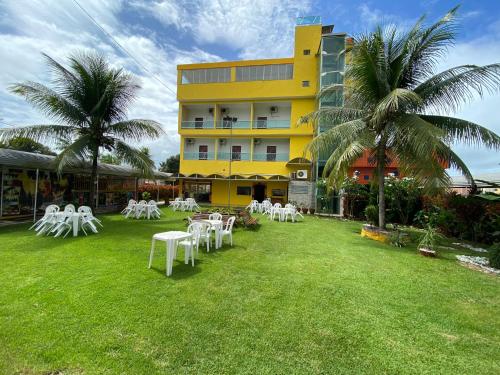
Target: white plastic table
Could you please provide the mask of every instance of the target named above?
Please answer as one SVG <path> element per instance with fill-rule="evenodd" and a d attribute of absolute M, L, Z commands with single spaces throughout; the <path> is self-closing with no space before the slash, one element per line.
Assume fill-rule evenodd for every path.
<path fill-rule="evenodd" d="M 223 221 L 221 220 L 213 220 L 205 219 L 207 220 L 202 220 L 209 223 L 211 223 L 209 224 L 215 228 L 215 248 L 218 249 L 221 247 L 221 232 L 223 225 Z"/>
<path fill-rule="evenodd" d="M 170 276 L 172 273 L 172 269 L 173 259 L 175 251 L 177 245 L 177 241 L 191 238 L 191 250 L 193 246 L 192 240 L 193 238 L 191 233 L 179 231 L 168 231 L 154 234 L 152 238 L 152 242 L 150 255 L 149 264 L 148 268 L 151 268 L 155 245 L 155 241 L 162 241 L 166 242 L 166 276 Z M 187 265 L 189 260 L 187 251 L 185 254 L 185 262 Z"/>
<path fill-rule="evenodd" d="M 81 214 L 77 212 L 75 212 L 71 214 L 71 220 L 73 235 L 73 237 L 77 237 L 78 235 L 79 230 L 79 226 Z M 64 215 L 65 215 L 64 212 L 58 212 L 53 214 L 57 221 L 61 220 Z"/>

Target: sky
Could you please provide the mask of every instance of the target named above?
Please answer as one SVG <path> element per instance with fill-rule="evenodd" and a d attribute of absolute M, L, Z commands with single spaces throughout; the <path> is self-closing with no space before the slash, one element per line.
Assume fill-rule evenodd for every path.
<path fill-rule="evenodd" d="M 136 76 L 142 88 L 128 114 L 129 118 L 144 118 L 156 120 L 162 124 L 166 135 L 157 140 L 143 143 L 151 149 L 153 158 L 157 163 L 179 152 L 179 137 L 177 133 L 176 65 L 188 63 L 292 56 L 295 21 L 297 16 L 320 15 L 324 24 L 335 24 L 335 31 L 353 35 L 372 30 L 376 25 L 392 23 L 404 28 L 409 26 L 425 13 L 431 23 L 460 2 L 444 0 L 391 1 L 323 0 L 158 0 L 152 1 L 124 0 L 0 0 L 0 127 L 18 125 L 53 123 L 21 98 L 8 93 L 8 85 L 28 80 L 49 83 L 51 76 L 40 53 L 45 52 L 63 64 L 71 53 L 83 50 L 96 50 L 103 54 L 113 66 L 125 68 Z M 462 0 L 460 10 L 459 33 L 455 44 L 440 63 L 438 71 L 462 64 L 487 64 L 500 62 L 500 0 Z M 449 114 L 478 123 L 500 134 L 500 94 L 497 93 L 463 106 L 457 113 Z M 455 145 L 454 149 L 475 173 L 500 171 L 500 152 Z M 133 57 L 128 55 L 115 45 L 106 33 L 112 35 Z M 79 8 L 79 3 L 97 22 L 104 32 Z"/>

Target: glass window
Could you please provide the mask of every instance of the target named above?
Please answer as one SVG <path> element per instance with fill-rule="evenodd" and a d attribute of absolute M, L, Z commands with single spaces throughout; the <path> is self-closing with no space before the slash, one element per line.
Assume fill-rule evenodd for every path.
<path fill-rule="evenodd" d="M 211 68 L 209 69 L 199 69 L 185 70 L 181 72 L 182 78 L 182 84 L 203 83 L 209 83 L 230 82 L 230 68 Z"/>
<path fill-rule="evenodd" d="M 236 67 L 236 81 L 244 81 L 267 80 L 285 80 L 293 78 L 293 64 L 274 64 L 270 65 L 250 66 Z"/>
<path fill-rule="evenodd" d="M 252 190 L 250 186 L 237 186 L 237 195 L 245 195 L 250 196 L 251 194 L 251 190 Z"/>

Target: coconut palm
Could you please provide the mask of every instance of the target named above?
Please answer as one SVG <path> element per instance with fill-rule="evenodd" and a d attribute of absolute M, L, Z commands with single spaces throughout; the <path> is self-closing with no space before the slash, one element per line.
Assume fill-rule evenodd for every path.
<path fill-rule="evenodd" d="M 456 18 L 457 6 L 437 22 L 429 26 L 424 25 L 424 17 L 420 18 L 412 28 L 402 32 L 392 25 L 383 29 L 379 27 L 373 32 L 354 39 L 349 63 L 345 72 L 345 84 L 326 87 L 319 94 L 320 100 L 338 93 L 338 89 L 344 89 L 344 107 L 325 107 L 302 118 L 302 123 L 313 122 L 317 128 L 320 124 L 330 129 L 315 137 L 308 147 L 310 154 L 329 153 L 323 173 L 331 187 L 339 188 L 354 161 L 368 151 L 371 155 L 377 175 L 379 207 L 379 225 L 385 227 L 384 171 L 389 158 L 396 160 L 403 174 L 417 178 L 425 187 L 444 186 L 450 181 L 444 167 L 449 166 L 457 169 L 472 181 L 472 176 L 464 162 L 451 150 L 450 143 L 461 142 L 470 145 L 481 145 L 498 150 L 500 146 L 500 137 L 493 132 L 477 124 L 445 115 L 458 109 L 460 105 L 470 101 L 477 95 L 481 97 L 486 92 L 496 92 L 500 86 L 500 63 L 484 66 L 468 65 L 458 66 L 436 74 L 437 64 L 453 41 L 456 33 Z"/>
<path fill-rule="evenodd" d="M 37 141 L 58 143 L 61 150 L 56 159 L 59 174 L 65 168 L 85 160 L 91 162 L 90 202 L 95 205 L 95 183 L 99 156 L 102 151 L 111 152 L 126 163 L 140 170 L 146 175 L 151 175 L 153 163 L 150 157 L 126 142 L 136 143 L 144 139 L 154 139 L 164 133 L 160 125 L 156 121 L 139 119 L 126 120 L 126 109 L 135 98 L 139 88 L 132 76 L 121 69 L 111 68 L 102 56 L 89 53 L 80 53 L 69 58 L 69 68 L 65 67 L 47 55 L 44 55 L 49 66 L 54 74 L 52 88 L 36 82 L 17 83 L 10 87 L 11 92 L 22 96 L 30 103 L 42 111 L 45 115 L 54 120 L 55 124 L 27 126 L 2 130 L 0 140 L 6 140 L 15 137 L 26 137 Z"/>

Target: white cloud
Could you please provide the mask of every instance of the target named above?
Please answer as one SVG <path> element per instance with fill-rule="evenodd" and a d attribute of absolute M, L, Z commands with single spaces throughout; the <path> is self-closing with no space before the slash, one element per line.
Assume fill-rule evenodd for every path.
<path fill-rule="evenodd" d="M 156 41 L 147 37 L 133 33 L 121 24 L 117 15 L 122 9 L 122 1 L 90 1 L 80 2 L 90 14 L 128 50 L 148 71 L 141 70 L 131 58 L 114 47 L 112 43 L 72 1 L 46 3 L 41 1 L 22 2 L 11 0 L 0 3 L 0 25 L 10 31 L 0 34 L 0 58 L 2 62 L 0 73 L 0 118 L 6 123 L 21 124 L 46 123 L 51 120 L 45 118 L 22 99 L 9 93 L 7 89 L 8 85 L 19 81 L 32 80 L 45 83 L 50 82 L 50 75 L 40 52 L 45 52 L 64 64 L 71 53 L 81 50 L 96 50 L 104 54 L 113 66 L 122 67 L 135 73 L 142 87 L 134 104 L 129 109 L 129 118 L 144 118 L 156 120 L 162 124 L 167 135 L 157 140 L 144 143 L 151 148 L 153 158 L 157 161 L 163 160 L 168 156 L 179 152 L 179 138 L 177 134 L 177 114 L 178 106 L 175 95 L 176 83 L 176 65 L 182 63 L 220 60 L 220 58 L 197 48 L 185 50 L 166 45 L 161 45 Z M 151 72 L 175 92 L 171 93 L 150 74 Z"/>
<path fill-rule="evenodd" d="M 146 9 L 155 17 L 166 25 L 174 25 L 180 30 L 187 31 L 200 44 L 210 43 L 223 45 L 237 51 L 240 58 L 245 59 L 273 57 L 287 57 L 292 55 L 293 49 L 293 42 L 294 22 L 296 17 L 305 15 L 311 8 L 311 0 L 204 0 L 181 1 L 163 0 L 148 5 L 140 4 L 141 9 Z"/>
<path fill-rule="evenodd" d="M 455 46 L 450 49 L 449 53 L 443 63 L 439 68 L 440 71 L 449 68 L 460 65 L 468 64 L 485 65 L 495 63 L 500 63 L 500 30 L 496 30 L 494 24 L 489 27 L 492 32 L 486 33 L 483 37 L 465 42 L 458 42 Z M 493 131 L 500 135 L 500 120 L 498 115 L 498 111 L 500 104 L 500 92 L 495 94 L 486 94 L 482 99 L 477 96 L 472 103 L 465 105 L 456 114 L 450 113 L 450 116 L 461 118 L 477 123 Z M 489 150 L 483 148 L 467 147 L 463 145 L 458 145 L 453 148 L 465 162 L 473 172 L 500 171 L 500 152 Z"/>

